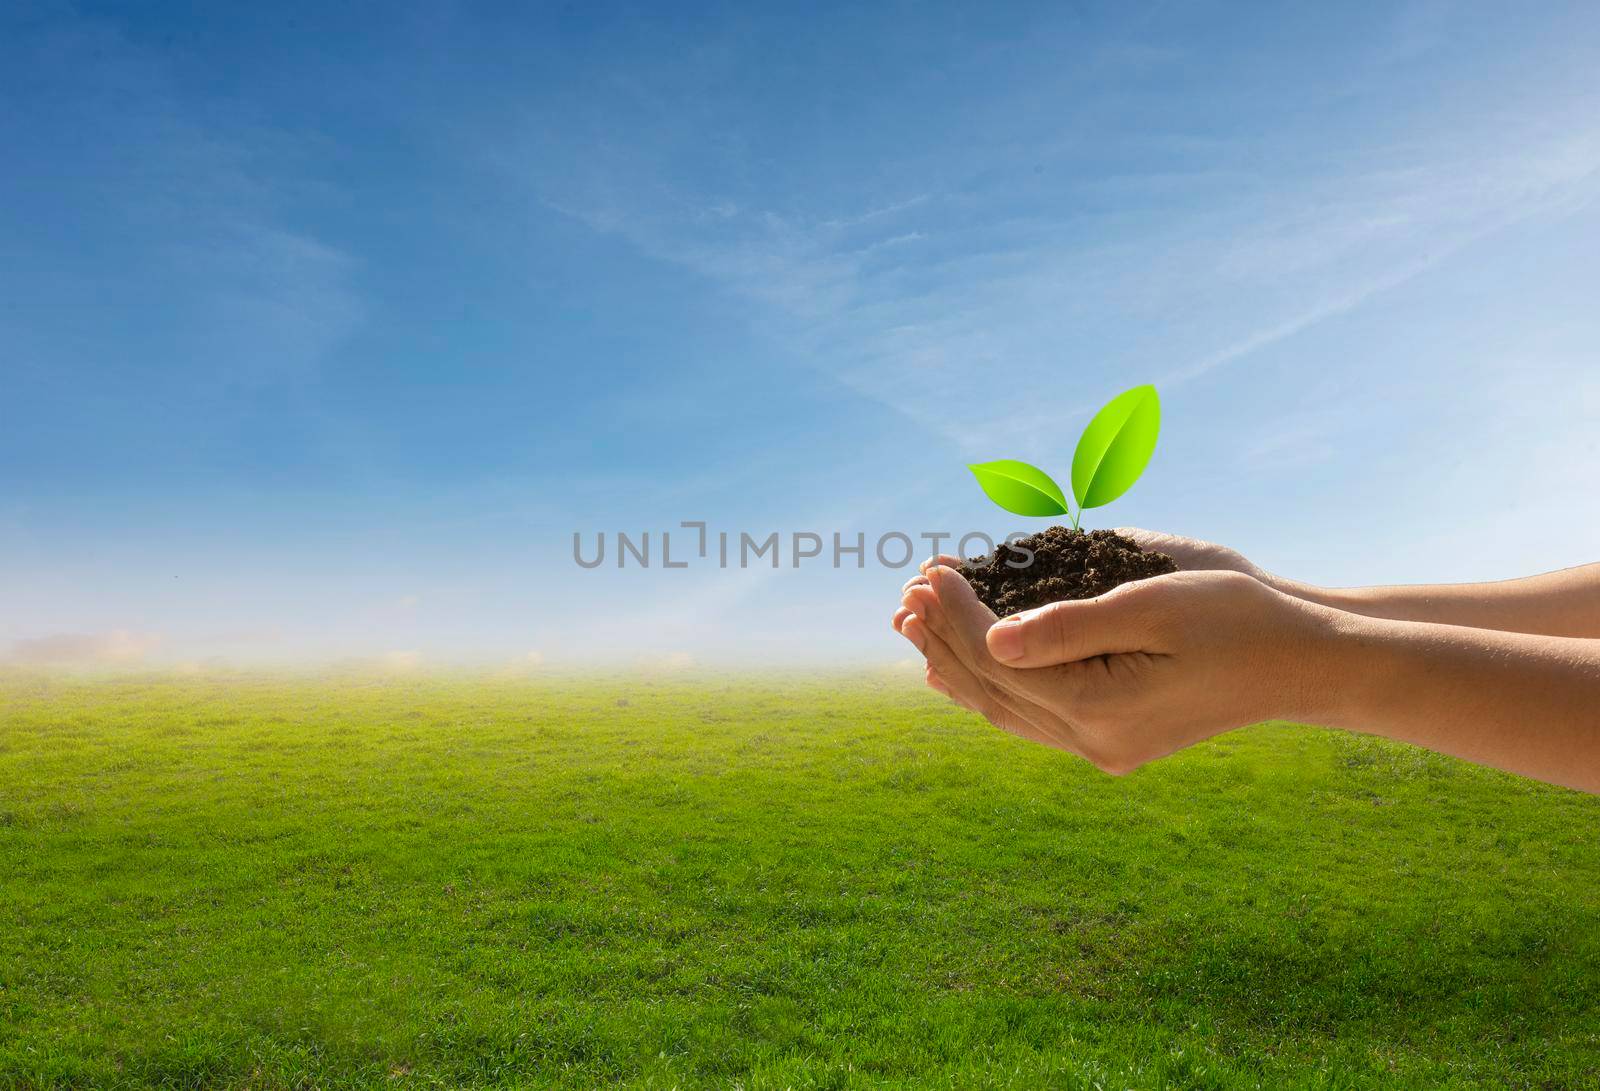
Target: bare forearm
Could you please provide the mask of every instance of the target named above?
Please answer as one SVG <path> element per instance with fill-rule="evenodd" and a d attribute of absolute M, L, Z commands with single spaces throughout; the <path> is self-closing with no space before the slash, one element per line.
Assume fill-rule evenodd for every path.
<path fill-rule="evenodd" d="M 1552 636 L 1600 638 L 1600 563 L 1521 579 L 1475 584 L 1323 588 L 1277 577 L 1266 577 L 1271 586 L 1301 599 L 1363 616 Z"/>
<path fill-rule="evenodd" d="M 1364 619 L 1336 626 L 1329 645 L 1328 710 L 1322 720 L 1330 726 L 1378 734 L 1535 778 L 1600 793 L 1600 641 L 1469 629 L 1444 625 Z"/>

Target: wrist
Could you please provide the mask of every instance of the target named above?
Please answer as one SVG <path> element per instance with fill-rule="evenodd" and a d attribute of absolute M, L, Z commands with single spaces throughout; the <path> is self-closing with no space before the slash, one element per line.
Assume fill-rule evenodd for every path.
<path fill-rule="evenodd" d="M 1288 660 L 1277 674 L 1282 681 L 1277 698 L 1283 711 L 1276 714 L 1277 718 L 1341 728 L 1363 721 L 1363 710 L 1370 707 L 1383 686 L 1391 656 L 1384 653 L 1390 638 L 1384 622 L 1284 591 L 1293 601 L 1299 620 L 1297 638 L 1284 643 Z"/>
<path fill-rule="evenodd" d="M 1349 610 L 1348 597 L 1344 589 L 1328 588 L 1264 572 L 1257 577 L 1263 582 L 1276 591 L 1302 601 L 1339 610 Z"/>

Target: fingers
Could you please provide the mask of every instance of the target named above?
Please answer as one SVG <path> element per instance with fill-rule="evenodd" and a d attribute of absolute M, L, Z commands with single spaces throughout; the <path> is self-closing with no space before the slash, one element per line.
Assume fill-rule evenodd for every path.
<path fill-rule="evenodd" d="M 1186 552 L 1194 552 L 1202 550 L 1214 550 L 1220 548 L 1211 543 L 1162 531 L 1156 531 L 1135 527 L 1116 527 L 1113 532 L 1132 541 L 1146 551 L 1168 552 L 1175 550 Z"/>
<path fill-rule="evenodd" d="M 910 611 L 922 621 L 925 626 L 943 634 L 944 621 L 940 609 L 938 597 L 931 586 L 924 580 L 922 583 L 909 586 L 902 596 L 902 608 Z"/>
<path fill-rule="evenodd" d="M 986 639 L 996 623 L 995 614 L 978 599 L 970 584 L 959 572 L 944 566 L 931 566 L 927 573 L 927 584 L 913 586 L 903 595 L 903 603 L 935 634 L 943 640 L 970 673 L 987 688 L 1005 693 L 1011 700 L 1040 710 L 1040 716 L 1029 715 L 1037 724 L 1042 718 L 1060 726 L 1068 739 L 1076 739 L 1076 727 L 1067 711 L 1090 677 L 1076 664 L 1052 668 L 1042 663 L 1029 670 L 1019 670 L 995 657 Z M 1077 752 L 1073 745 L 1062 743 L 1067 748 Z"/>
<path fill-rule="evenodd" d="M 986 645 L 985 634 L 995 622 L 995 615 L 976 596 L 967 580 L 958 572 L 946 566 L 931 565 L 921 584 L 914 584 L 904 593 L 902 601 L 924 624 L 946 644 L 971 674 L 989 684 L 1015 691 L 1041 680 L 1018 672 L 996 661 Z"/>
<path fill-rule="evenodd" d="M 891 624 L 894 631 L 898 633 L 902 631 L 902 627 L 904 620 L 912 615 L 912 611 L 904 606 L 900 606 L 896 611 L 891 620 Z"/>
<path fill-rule="evenodd" d="M 902 586 L 902 604 L 893 617 L 891 623 L 896 632 L 901 632 L 903 620 L 912 613 L 907 604 L 907 596 L 913 587 L 929 585 L 926 576 L 919 574 L 908 579 Z"/>
<path fill-rule="evenodd" d="M 946 682 L 930 664 L 925 667 L 925 680 L 927 685 L 944 696 L 958 706 L 969 711 L 977 711 L 971 703 L 965 697 Z"/>
<path fill-rule="evenodd" d="M 1015 672 L 995 664 L 982 641 L 982 631 L 995 617 L 982 605 L 959 574 L 942 567 L 943 574 L 908 580 L 901 607 L 894 616 L 894 627 L 927 658 L 926 679 L 929 685 L 961 706 L 977 712 L 1005 731 L 1083 757 L 1075 726 L 1027 693 L 1009 688 L 992 676 L 1003 676 L 1043 685 L 1056 678 L 1048 671 Z M 970 602 L 951 594 L 960 622 L 953 624 L 932 583 L 953 576 Z M 968 643 L 953 646 L 947 633 L 953 635 L 957 626 L 967 634 Z"/>
<path fill-rule="evenodd" d="M 903 623 L 902 632 L 928 659 L 930 685 L 936 677 L 952 700 L 980 714 L 1002 730 L 1047 745 L 1077 753 L 1071 733 L 1047 711 L 1017 696 L 986 685 L 968 669 L 941 638 L 929 630 L 920 617 L 912 616 Z"/>
<path fill-rule="evenodd" d="M 986 633 L 987 648 L 996 660 L 1012 667 L 1034 668 L 1067 663 L 1113 654 L 1156 651 L 1149 591 L 1126 585 L 1096 599 L 1058 602 L 997 621 Z"/>
<path fill-rule="evenodd" d="M 1168 552 L 1162 547 L 1172 544 L 1173 536 L 1161 532 L 1157 532 L 1135 527 L 1116 527 L 1113 532 L 1134 542 L 1142 550 L 1147 551 Z"/>
<path fill-rule="evenodd" d="M 925 665 L 925 681 L 928 686 L 960 705 L 970 708 L 971 707 L 956 694 L 931 665 Z M 891 624 L 895 631 L 904 635 L 904 624 L 909 619 L 914 618 L 912 611 L 904 606 L 900 606 L 892 617 Z M 918 651 L 922 650 L 923 641 L 919 634 L 913 632 L 917 639 L 908 636 Z"/>
<path fill-rule="evenodd" d="M 989 656 L 984 643 L 984 634 L 996 621 L 994 613 L 978 599 L 967 580 L 955 569 L 942 565 L 930 566 L 925 575 L 937 605 L 931 624 L 969 663 L 981 669 Z"/>

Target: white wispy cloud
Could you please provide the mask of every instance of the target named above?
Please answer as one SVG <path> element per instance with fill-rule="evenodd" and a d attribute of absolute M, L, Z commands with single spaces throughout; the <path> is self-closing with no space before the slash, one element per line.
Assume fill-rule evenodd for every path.
<path fill-rule="evenodd" d="M 1528 220 L 1567 215 L 1594 199 L 1600 180 L 1600 129 L 1585 114 L 1571 112 L 1528 131 L 1515 117 L 1442 151 L 1435 140 L 1362 149 L 1346 172 L 1305 181 L 1257 179 L 1234 198 L 1132 224 L 1127 231 L 1077 231 L 1069 220 L 1010 221 L 1005 194 L 974 222 L 970 199 L 930 193 L 810 221 L 725 205 L 713 225 L 642 200 L 629 206 L 618 181 L 606 187 L 615 200 L 600 214 L 557 205 L 597 229 L 626 238 L 652 257 L 684 266 L 713 283 L 766 308 L 765 317 L 795 350 L 846 385 L 970 454 L 985 449 L 1002 433 L 1022 449 L 1053 441 L 1058 420 L 1088 409 L 1130 375 L 1169 387 L 1193 382 L 1408 284 L 1493 234 Z M 1031 383 L 970 385 L 969 376 L 1003 373 L 1054 378 L 1057 390 L 1045 406 L 1028 392 Z"/>

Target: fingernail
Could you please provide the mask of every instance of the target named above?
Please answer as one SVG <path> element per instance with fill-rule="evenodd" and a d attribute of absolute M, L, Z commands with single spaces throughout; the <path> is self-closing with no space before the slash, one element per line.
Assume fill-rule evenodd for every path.
<path fill-rule="evenodd" d="M 998 622 L 990 628 L 987 638 L 988 648 L 994 657 L 1002 661 L 1013 661 L 1024 656 L 1024 643 L 1022 627 L 1015 619 L 1009 618 Z"/>

